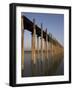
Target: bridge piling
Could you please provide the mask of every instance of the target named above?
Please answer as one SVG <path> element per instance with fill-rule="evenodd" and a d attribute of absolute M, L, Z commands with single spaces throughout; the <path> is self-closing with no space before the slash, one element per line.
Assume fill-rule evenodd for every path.
<path fill-rule="evenodd" d="M 46 29 L 46 59 L 48 59 L 48 40 L 47 31 L 47 27 Z"/>
<path fill-rule="evenodd" d="M 43 62 L 43 25 L 41 23 L 41 59 Z"/>
<path fill-rule="evenodd" d="M 35 46 L 36 42 L 35 38 L 36 40 L 36 36 L 35 23 L 35 19 L 33 19 L 33 26 L 32 39 L 32 60 L 35 65 L 36 59 L 36 47 Z"/>
<path fill-rule="evenodd" d="M 23 17 L 21 17 L 21 36 L 22 34 L 21 39 L 21 46 L 22 44 L 21 53 L 21 68 L 23 71 L 24 67 L 24 26 Z"/>
<path fill-rule="evenodd" d="M 39 59 L 39 36 L 37 34 L 37 59 Z"/>

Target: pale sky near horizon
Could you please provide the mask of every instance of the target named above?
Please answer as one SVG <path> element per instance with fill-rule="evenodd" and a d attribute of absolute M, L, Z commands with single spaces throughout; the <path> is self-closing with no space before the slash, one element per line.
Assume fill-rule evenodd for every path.
<path fill-rule="evenodd" d="M 43 30 L 45 31 L 46 27 L 47 29 L 48 34 L 49 32 L 52 33 L 52 34 L 61 44 L 62 45 L 64 46 L 64 14 L 51 14 L 47 13 L 49 14 L 39 13 L 27 13 L 23 12 L 20 14 L 26 16 L 29 20 L 33 21 L 33 18 L 35 18 L 36 24 L 40 27 L 42 22 L 43 26 Z M 31 47 L 31 33 L 29 31 L 25 30 L 24 39 L 25 42 L 24 43 L 25 50 L 27 50 L 28 48 L 28 51 Z"/>

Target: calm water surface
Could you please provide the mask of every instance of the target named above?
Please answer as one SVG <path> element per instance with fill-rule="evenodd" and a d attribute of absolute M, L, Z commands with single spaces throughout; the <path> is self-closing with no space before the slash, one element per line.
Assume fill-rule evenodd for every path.
<path fill-rule="evenodd" d="M 47 60 L 44 53 L 43 56 L 43 60 L 41 60 L 41 54 L 39 54 L 39 59 L 36 58 L 36 62 L 35 65 L 31 59 L 31 52 L 25 51 L 24 54 L 24 70 L 22 72 L 22 77 L 26 77 L 39 76 L 51 76 L 60 75 L 64 75 L 64 56 L 60 54 L 61 55 L 51 55 L 49 52 L 48 58 Z M 36 56 L 37 58 L 37 53 Z"/>

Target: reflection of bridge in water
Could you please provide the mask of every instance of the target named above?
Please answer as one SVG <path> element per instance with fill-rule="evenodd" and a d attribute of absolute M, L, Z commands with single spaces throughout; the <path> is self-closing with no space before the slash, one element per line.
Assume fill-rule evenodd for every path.
<path fill-rule="evenodd" d="M 43 65 L 42 68 L 41 65 L 39 66 L 39 61 L 37 60 L 41 60 L 41 63 L 43 62 L 42 66 L 44 63 L 45 63 L 46 67 L 48 68 L 48 64 L 47 66 L 48 62 L 48 58 L 52 58 L 51 61 L 52 59 L 54 63 L 53 66 L 55 70 L 54 64 L 56 64 L 56 67 L 59 62 L 56 61 L 63 58 L 64 49 L 62 45 L 54 38 L 53 38 L 52 34 L 49 33 L 48 35 L 47 31 L 47 27 L 45 31 L 43 31 L 43 26 L 41 23 L 41 28 L 36 25 L 35 23 L 35 19 L 34 18 L 32 23 L 27 17 L 23 16 L 21 18 L 21 23 L 22 37 L 22 62 L 21 67 L 23 72 L 24 70 L 24 58 L 25 54 L 24 49 L 25 51 L 24 44 L 25 40 L 24 42 L 24 37 L 25 29 L 26 29 L 32 33 L 31 36 L 32 34 L 32 39 L 31 43 L 32 41 L 31 49 L 32 47 L 31 53 L 32 51 L 31 56 L 32 60 L 31 58 L 32 62 L 32 74 L 33 72 L 32 76 L 37 75 L 37 74 L 38 71 L 39 74 L 38 75 L 42 75 L 40 72 L 42 73 L 40 70 L 39 72 L 39 67 L 40 67 L 43 69 L 43 72 L 47 74 L 44 74 L 43 75 L 48 75 L 46 69 L 44 71 L 44 67 Z M 41 48 L 39 48 L 40 43 L 38 42 L 41 42 Z M 50 69 L 48 69 L 49 72 L 52 72 L 52 70 Z M 37 49 L 36 46 L 36 38 L 37 40 Z M 37 71 L 36 66 L 38 69 Z M 45 60 L 44 58 L 45 56 Z M 37 62 L 37 66 L 36 65 Z M 23 76 L 25 76 L 24 74 Z M 51 56 L 53 57 L 50 57 Z"/>

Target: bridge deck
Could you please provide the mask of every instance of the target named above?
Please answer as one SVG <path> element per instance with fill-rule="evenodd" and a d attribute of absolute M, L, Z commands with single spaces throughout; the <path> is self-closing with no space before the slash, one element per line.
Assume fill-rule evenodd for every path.
<path fill-rule="evenodd" d="M 23 16 L 22 15 L 24 22 L 24 29 L 26 29 L 32 33 L 33 33 L 33 22 L 28 19 L 27 17 Z M 56 40 L 51 37 L 49 33 L 48 35 L 48 41 L 52 42 L 53 44 L 58 45 L 63 48 L 63 46 Z M 41 28 L 36 25 L 35 26 L 36 30 L 36 34 L 41 37 Z M 46 41 L 46 33 L 47 32 L 43 31 L 43 37 Z"/>

